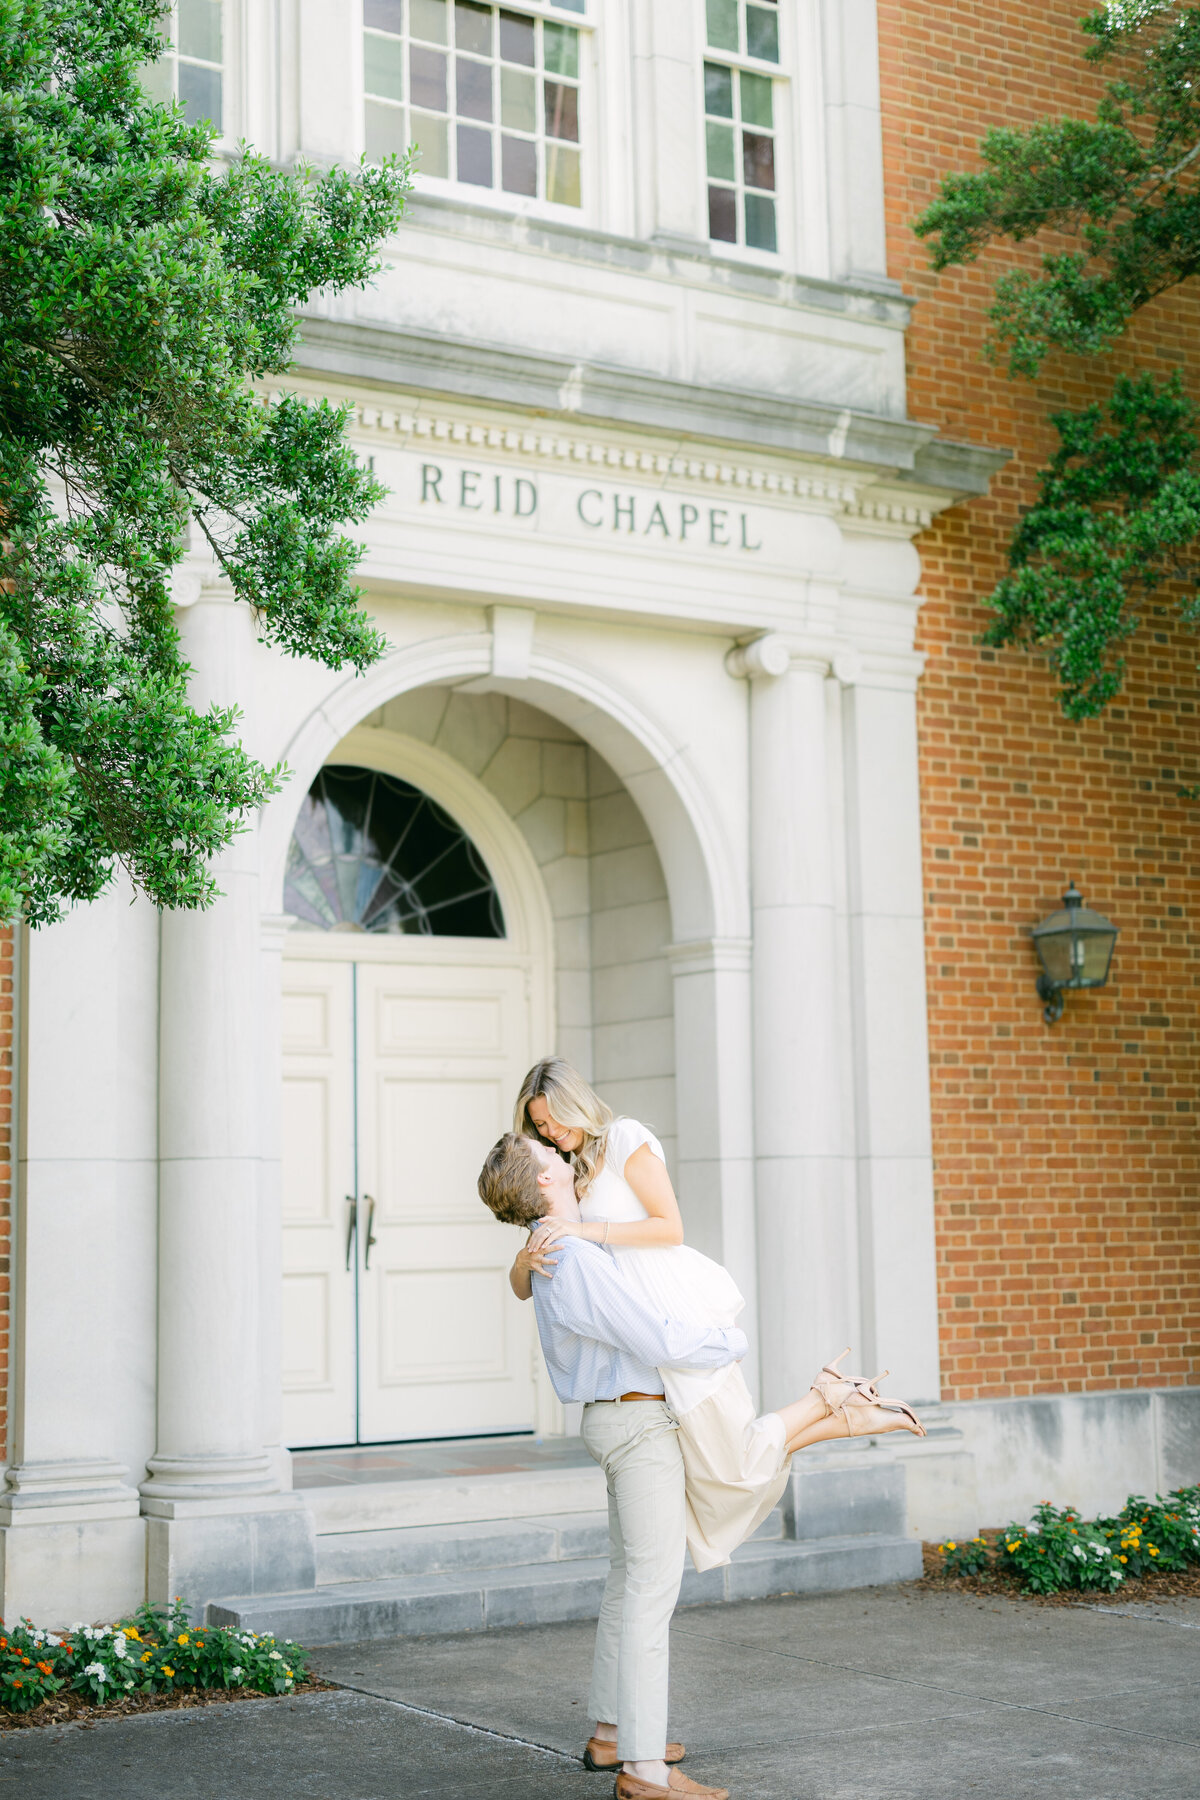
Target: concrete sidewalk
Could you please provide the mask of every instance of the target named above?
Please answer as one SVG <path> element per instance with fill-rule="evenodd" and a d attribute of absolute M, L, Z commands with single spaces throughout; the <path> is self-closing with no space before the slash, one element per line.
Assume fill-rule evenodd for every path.
<path fill-rule="evenodd" d="M 691 1610 L 679 1615 L 673 1632 L 673 1728 L 689 1745 L 687 1768 L 697 1779 L 722 1780 L 740 1800 L 1150 1800 L 1200 1800 L 1200 1601 L 1124 1610 L 1057 1609 L 900 1587 Z M 593 1627 L 586 1623 L 340 1647 L 315 1656 L 320 1671 L 353 1691 L 155 1715 L 80 1729 L 9 1733 L 0 1740 L 0 1790 L 22 1800 L 159 1800 L 415 1800 L 419 1796 L 545 1800 L 604 1800 L 612 1781 L 583 1772 L 584 1703 Z"/>

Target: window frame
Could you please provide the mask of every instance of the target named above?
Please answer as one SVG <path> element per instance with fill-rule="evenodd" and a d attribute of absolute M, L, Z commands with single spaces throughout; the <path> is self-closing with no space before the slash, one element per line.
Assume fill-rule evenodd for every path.
<path fill-rule="evenodd" d="M 581 204 L 577 207 L 532 195 L 520 195 L 506 190 L 422 173 L 419 162 L 414 169 L 414 196 L 448 200 L 457 205 L 474 205 L 507 217 L 529 216 L 580 227 L 592 227 L 600 212 L 601 161 L 598 152 L 598 117 L 600 109 L 599 26 L 595 13 L 601 0 L 587 0 L 589 11 L 581 14 L 551 0 L 484 0 L 487 4 L 545 22 L 572 26 L 579 34 L 580 183 Z M 362 47 L 366 31 L 363 0 L 354 7 L 357 26 L 356 92 L 357 96 L 357 139 L 360 154 L 366 154 L 366 92 Z M 409 78 L 406 68 L 405 81 L 406 97 L 397 108 L 410 113 Z M 459 115 L 454 107 L 448 113 L 449 129 L 453 129 Z M 405 12 L 406 26 L 401 43 L 411 43 Z M 542 133 L 539 141 L 544 144 L 553 142 Z M 498 56 L 491 58 L 493 68 L 499 61 Z"/>
<path fill-rule="evenodd" d="M 222 124 L 213 141 L 212 148 L 214 155 L 227 156 L 234 154 L 241 137 L 243 112 L 241 77 L 243 62 L 241 35 L 242 15 L 242 0 L 219 0 L 222 32 L 221 93 Z M 175 36 L 170 53 L 175 59 L 174 97 L 178 100 L 178 0 L 172 0 L 169 9 Z M 187 58 L 204 66 L 203 59 Z"/>
<path fill-rule="evenodd" d="M 700 65 L 698 71 L 698 157 L 701 179 L 701 216 L 709 255 L 772 270 L 795 265 L 798 232 L 795 226 L 801 201 L 801 180 L 795 157 L 794 111 L 798 86 L 795 76 L 795 47 L 798 36 L 792 7 L 779 0 L 779 62 L 773 62 L 732 51 L 717 49 L 708 45 L 706 0 L 697 0 L 700 40 Z M 709 236 L 707 129 L 708 114 L 706 105 L 704 64 L 708 63 L 771 79 L 776 182 L 775 197 L 776 248 L 771 250 Z M 745 182 L 735 182 L 731 191 L 745 193 Z"/>

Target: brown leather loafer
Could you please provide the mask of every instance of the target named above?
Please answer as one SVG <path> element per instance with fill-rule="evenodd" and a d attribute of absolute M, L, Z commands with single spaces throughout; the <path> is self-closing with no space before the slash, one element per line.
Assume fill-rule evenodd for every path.
<path fill-rule="evenodd" d="M 585 1767 L 592 1772 L 615 1772 L 620 1766 L 615 1744 L 593 1737 L 588 1740 L 583 1757 Z M 682 1761 L 686 1753 L 683 1743 L 667 1742 L 663 1759 L 669 1764 L 677 1764 Z"/>
<path fill-rule="evenodd" d="M 691 1795 L 696 1800 L 729 1800 L 729 1790 L 697 1784 L 679 1770 L 671 1769 L 666 1787 L 644 1781 L 623 1771 L 618 1774 L 614 1790 L 615 1800 L 672 1800 L 672 1796 Z"/>

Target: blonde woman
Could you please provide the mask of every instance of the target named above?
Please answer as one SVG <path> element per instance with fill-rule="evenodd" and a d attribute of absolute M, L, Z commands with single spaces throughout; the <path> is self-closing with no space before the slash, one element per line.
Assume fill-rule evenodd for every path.
<path fill-rule="evenodd" d="M 576 1235 L 611 1249 L 627 1282 L 666 1318 L 730 1327 L 745 1303 L 727 1270 L 683 1243 L 683 1222 L 659 1141 L 647 1127 L 632 1119 L 617 1118 L 574 1068 L 561 1058 L 547 1058 L 534 1065 L 522 1084 L 514 1112 L 514 1131 L 553 1148 L 572 1165 L 579 1220 L 557 1217 L 539 1223 L 514 1261 L 509 1280 L 518 1298 L 530 1298 L 532 1273 L 551 1274 L 555 1242 Z M 799 1449 L 836 1437 L 878 1435 L 899 1429 L 925 1435 L 913 1411 L 902 1402 L 881 1400 L 872 1383 L 839 1374 L 845 1352 L 820 1370 L 807 1396 L 758 1418 L 738 1363 L 716 1370 L 659 1368 L 666 1399 L 678 1427 L 686 1480 L 688 1546 L 698 1570 L 729 1562 L 730 1552 L 749 1537 L 776 1505 L 786 1484 L 791 1456 Z"/>

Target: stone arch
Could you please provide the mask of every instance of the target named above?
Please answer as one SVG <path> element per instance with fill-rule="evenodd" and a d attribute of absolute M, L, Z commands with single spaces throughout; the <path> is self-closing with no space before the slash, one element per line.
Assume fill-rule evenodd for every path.
<path fill-rule="evenodd" d="M 676 942 L 749 937 L 748 906 L 710 802 L 683 749 L 634 698 L 594 672 L 534 650 L 525 679 L 495 678 L 494 688 L 536 706 L 573 729 L 608 761 L 642 810 L 664 869 Z M 451 684 L 491 675 L 493 642 L 491 633 L 466 633 L 395 650 L 361 677 L 346 679 L 307 717 L 283 752 L 294 778 L 266 809 L 260 830 L 266 910 L 280 907 L 287 847 L 302 797 L 330 754 L 368 714 L 405 691 L 434 683 Z M 447 807 L 466 827 L 467 821 L 448 800 Z"/>

